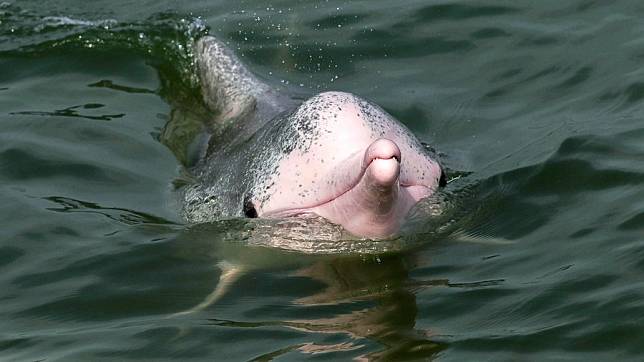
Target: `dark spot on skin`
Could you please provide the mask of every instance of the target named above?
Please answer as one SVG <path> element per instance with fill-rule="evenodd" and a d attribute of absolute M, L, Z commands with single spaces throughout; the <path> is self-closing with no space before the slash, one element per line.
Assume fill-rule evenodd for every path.
<path fill-rule="evenodd" d="M 247 199 L 244 203 L 243 212 L 244 210 L 244 215 L 249 218 L 257 218 L 258 216 L 257 212 L 254 205 L 253 205 L 252 201 L 248 200 Z"/>

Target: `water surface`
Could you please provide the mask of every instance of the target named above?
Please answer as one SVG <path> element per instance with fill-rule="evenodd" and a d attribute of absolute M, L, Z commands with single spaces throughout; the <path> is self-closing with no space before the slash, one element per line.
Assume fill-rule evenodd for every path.
<path fill-rule="evenodd" d="M 644 178 L 644 6 L 636 2 L 553 1 L 523 2 L 407 1 L 404 5 L 389 1 L 265 2 L 23 0 L 0 3 L 0 247 L 0 357 L 4 360 L 257 360 L 346 359 L 531 360 L 556 359 L 639 360 L 643 356 Z M 229 43 L 252 70 L 271 85 L 304 97 L 326 90 L 349 91 L 375 101 L 407 125 L 423 141 L 440 151 L 451 168 L 472 172 L 460 185 L 468 191 L 459 200 L 447 233 L 416 235 L 413 247 L 326 255 L 284 250 L 248 243 L 247 233 L 255 227 L 240 220 L 196 227 L 182 224 L 173 195 L 175 185 L 183 178 L 181 145 L 199 130 L 194 128 L 167 129 L 167 121 L 176 115 L 190 119 L 206 116 L 199 109 L 189 45 L 193 39 L 209 32 Z M 197 305 L 214 290 L 225 267 L 231 264 L 245 268 L 215 304 L 192 314 L 174 315 Z"/>

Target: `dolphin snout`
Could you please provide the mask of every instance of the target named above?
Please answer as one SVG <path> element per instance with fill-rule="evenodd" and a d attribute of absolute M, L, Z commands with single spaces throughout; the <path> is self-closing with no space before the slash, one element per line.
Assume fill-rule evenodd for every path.
<path fill-rule="evenodd" d="M 381 138 L 375 141 L 369 146 L 365 152 L 365 164 L 367 168 L 366 172 L 369 183 L 382 187 L 389 187 L 394 185 L 398 180 L 400 173 L 401 152 L 396 143 L 388 139 Z"/>
<path fill-rule="evenodd" d="M 401 152 L 399 148 L 396 143 L 388 139 L 384 138 L 380 138 L 375 141 L 367 147 L 365 154 L 365 165 L 367 165 L 375 159 L 385 159 L 383 160 L 394 158 L 399 162 L 401 161 Z"/>
<path fill-rule="evenodd" d="M 394 157 L 386 160 L 381 159 L 377 159 L 372 162 L 367 171 L 368 173 L 368 177 L 372 184 L 383 187 L 389 187 L 394 185 L 398 180 L 400 172 L 400 164 Z"/>

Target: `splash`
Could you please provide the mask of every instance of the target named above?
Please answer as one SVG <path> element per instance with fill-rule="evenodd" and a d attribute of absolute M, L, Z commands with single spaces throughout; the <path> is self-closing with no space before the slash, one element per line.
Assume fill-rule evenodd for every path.
<path fill-rule="evenodd" d="M 152 65 L 165 70 L 169 68 L 191 88 L 196 88 L 197 83 L 192 56 L 192 46 L 195 40 L 208 32 L 208 27 L 200 17 L 186 16 L 170 12 L 157 14 L 139 22 L 121 22 L 113 18 L 97 19 L 52 15 L 40 15 L 29 9 L 23 9 L 16 5 L 3 2 L 0 6 L 0 56 L 31 57 L 78 51 L 110 52 L 127 50 L 146 57 Z"/>

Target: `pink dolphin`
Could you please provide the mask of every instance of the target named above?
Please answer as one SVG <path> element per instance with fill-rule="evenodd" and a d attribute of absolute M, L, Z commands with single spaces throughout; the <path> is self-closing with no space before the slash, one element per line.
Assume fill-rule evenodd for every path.
<path fill-rule="evenodd" d="M 198 182 L 187 187 L 184 193 L 184 214 L 189 221 L 202 222 L 230 216 L 273 218 L 295 217 L 307 214 L 315 214 L 342 226 L 355 236 L 378 239 L 396 235 L 412 207 L 421 200 L 433 194 L 445 182 L 441 167 L 407 128 L 378 106 L 351 93 L 325 92 L 300 103 L 261 82 L 243 66 L 231 51 L 213 37 L 204 37 L 197 42 L 194 50 L 205 103 L 215 112 L 213 138 L 202 158 L 191 170 Z"/>

